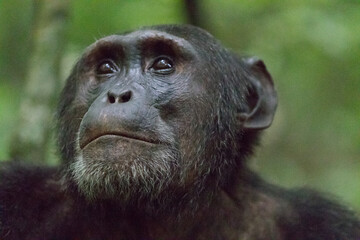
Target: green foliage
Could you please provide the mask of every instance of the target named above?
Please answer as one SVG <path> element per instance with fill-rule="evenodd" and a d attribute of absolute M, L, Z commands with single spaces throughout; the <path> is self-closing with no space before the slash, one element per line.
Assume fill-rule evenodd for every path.
<path fill-rule="evenodd" d="M 183 20 L 182 1 L 178 0 L 152 0 L 148 1 L 138 0 L 117 0 L 97 1 L 99 0 L 82 1 L 76 0 L 73 5 L 72 12 L 71 26 L 69 30 L 69 38 L 71 43 L 86 46 L 93 42 L 94 40 L 107 35 L 130 30 L 146 25 L 173 23 L 178 23 Z"/>
<path fill-rule="evenodd" d="M 11 133 L 12 135 L 15 128 L 15 124 L 17 119 L 16 110 L 19 105 L 19 95 L 16 91 L 15 88 L 5 82 L 0 80 L 0 161 L 8 158 L 8 152 L 10 141 Z"/>

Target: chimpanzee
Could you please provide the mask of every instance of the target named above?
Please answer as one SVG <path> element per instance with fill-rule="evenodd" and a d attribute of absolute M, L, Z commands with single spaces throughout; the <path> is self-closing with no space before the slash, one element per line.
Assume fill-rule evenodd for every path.
<path fill-rule="evenodd" d="M 106 239 L 127 240 L 209 240 L 213 239 L 240 240 L 360 240 L 360 222 L 355 213 L 314 191 L 306 189 L 287 190 L 266 182 L 249 169 L 247 162 L 258 142 L 260 132 L 271 124 L 277 103 L 277 98 L 272 79 L 263 62 L 255 58 L 238 57 L 223 47 L 208 33 L 196 27 L 185 25 L 164 25 L 144 28 L 130 33 L 105 37 L 88 47 L 74 68 L 61 95 L 58 107 L 58 139 L 62 160 L 61 166 L 52 168 L 13 163 L 2 163 L 0 173 L 0 240 L 102 240 Z"/>

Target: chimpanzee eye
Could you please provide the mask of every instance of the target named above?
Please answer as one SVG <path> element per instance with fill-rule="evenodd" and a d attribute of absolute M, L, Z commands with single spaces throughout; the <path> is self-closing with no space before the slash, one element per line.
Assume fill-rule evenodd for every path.
<path fill-rule="evenodd" d="M 150 68 L 150 70 L 154 71 L 156 73 L 164 74 L 168 74 L 172 73 L 175 69 L 174 68 L 174 64 L 172 60 L 166 57 L 158 57 L 153 63 Z"/>
<path fill-rule="evenodd" d="M 115 73 L 119 71 L 119 70 L 115 63 L 111 60 L 104 60 L 97 66 L 96 73 L 99 75 L 106 75 Z"/>

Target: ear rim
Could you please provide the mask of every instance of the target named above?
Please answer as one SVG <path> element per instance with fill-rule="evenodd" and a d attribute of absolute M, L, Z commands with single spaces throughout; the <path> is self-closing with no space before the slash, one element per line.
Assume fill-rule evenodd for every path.
<path fill-rule="evenodd" d="M 277 106 L 277 93 L 274 87 L 274 84 L 271 76 L 262 60 L 256 57 L 251 57 L 247 58 L 242 59 L 250 69 L 251 73 L 249 77 L 249 81 L 256 94 L 258 98 L 256 105 L 248 112 L 243 112 L 238 114 L 238 119 L 241 123 L 242 129 L 248 129 L 259 130 L 268 128 L 272 124 L 276 110 Z"/>

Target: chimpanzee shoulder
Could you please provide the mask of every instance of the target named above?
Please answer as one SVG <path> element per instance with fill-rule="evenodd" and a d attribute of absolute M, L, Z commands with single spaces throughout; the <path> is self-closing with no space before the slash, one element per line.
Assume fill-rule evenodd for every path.
<path fill-rule="evenodd" d="M 61 180 L 59 176 L 59 169 L 55 167 L 42 167 L 16 162 L 2 162 L 0 166 L 0 239 L 32 239 L 31 236 L 58 236 L 61 238 L 50 238 L 53 239 L 62 239 L 63 234 L 58 227 L 62 226 L 63 232 L 66 228 L 63 223 L 67 221 L 67 215 L 70 216 L 67 210 L 68 201 L 63 188 L 61 185 Z"/>
<path fill-rule="evenodd" d="M 328 194 L 319 192 L 312 189 L 304 188 L 298 188 L 285 191 L 283 196 L 291 205 L 294 212 L 293 216 L 285 221 L 280 221 L 279 224 L 285 231 L 285 239 L 309 239 L 313 240 L 332 239 L 350 239 L 357 240 L 360 236 L 360 222 L 358 216 L 355 212 L 344 205 L 340 204 L 338 200 Z"/>

